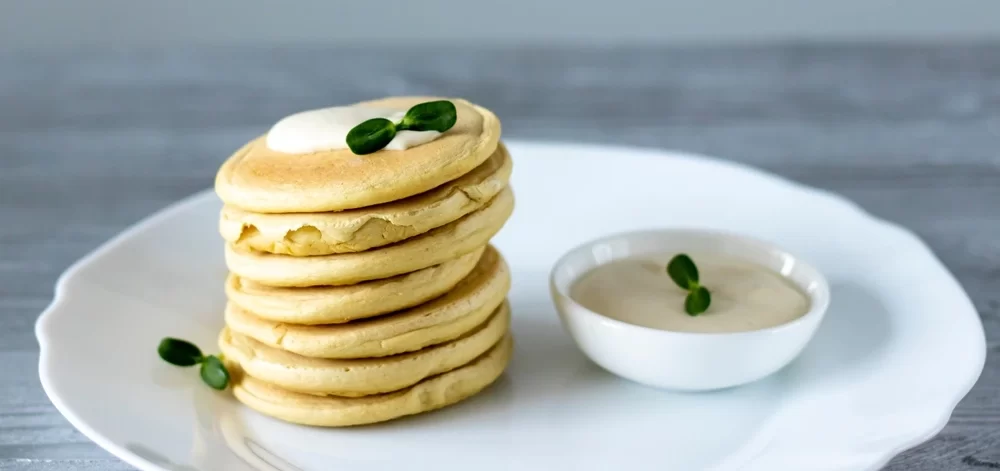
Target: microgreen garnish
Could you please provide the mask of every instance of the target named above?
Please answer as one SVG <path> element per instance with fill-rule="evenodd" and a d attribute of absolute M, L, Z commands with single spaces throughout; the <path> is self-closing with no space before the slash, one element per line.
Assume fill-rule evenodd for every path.
<path fill-rule="evenodd" d="M 440 101 L 426 102 L 411 107 L 404 116 L 402 121 L 397 127 L 398 130 L 426 131 L 433 131 L 444 132 L 454 126 L 457 120 L 457 111 L 455 106 L 451 101 Z"/>
<path fill-rule="evenodd" d="M 347 144 L 353 153 L 360 155 L 370 154 L 382 149 L 390 143 L 398 131 L 410 130 L 415 131 L 433 131 L 444 132 L 454 126 L 457 120 L 457 111 L 455 106 L 451 101 L 442 100 L 418 104 L 410 108 L 398 124 L 384 118 L 375 118 L 365 121 L 351 129 L 346 138 Z"/>
<path fill-rule="evenodd" d="M 706 311 L 711 303 L 711 296 L 709 291 L 703 286 L 699 286 L 690 291 L 685 300 L 685 311 L 692 316 L 696 316 Z"/>
<path fill-rule="evenodd" d="M 711 296 L 708 290 L 699 284 L 699 274 L 696 266 L 691 258 L 685 254 L 679 254 L 672 258 L 667 266 L 667 272 L 671 279 L 680 287 L 688 291 L 688 294 L 685 300 L 685 311 L 692 316 L 696 316 L 706 311 L 711 303 Z"/>
<path fill-rule="evenodd" d="M 223 390 L 227 387 L 230 378 L 227 370 L 220 357 L 213 355 L 204 356 L 197 346 L 189 342 L 174 338 L 167 337 L 161 340 L 157 350 L 161 359 L 175 366 L 189 367 L 200 363 L 200 376 L 205 383 L 214 389 Z"/>
<path fill-rule="evenodd" d="M 394 137 L 397 131 L 397 126 L 388 119 L 380 118 L 375 118 L 363 122 L 350 130 L 347 136 L 347 141 L 348 145 L 353 152 L 358 155 L 364 155 L 376 152 L 389 144 Z"/>
<path fill-rule="evenodd" d="M 222 390 L 226 389 L 230 378 L 227 370 L 221 359 L 215 356 L 210 355 L 204 359 L 201 365 L 200 372 L 201 379 L 209 386 L 217 390 Z"/>

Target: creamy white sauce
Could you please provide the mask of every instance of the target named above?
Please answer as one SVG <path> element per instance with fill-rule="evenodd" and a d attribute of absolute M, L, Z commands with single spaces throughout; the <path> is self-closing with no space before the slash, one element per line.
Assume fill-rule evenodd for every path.
<path fill-rule="evenodd" d="M 407 110 L 349 106 L 347 107 L 333 107 L 306 111 L 287 116 L 275 124 L 267 134 L 266 141 L 267 147 L 275 151 L 293 154 L 302 154 L 328 150 L 347 149 L 346 136 L 352 128 L 369 119 L 378 118 L 385 118 L 397 123 L 401 121 Z M 403 150 L 429 142 L 437 138 L 442 133 L 435 131 L 399 131 L 385 149 L 390 150 Z"/>
<path fill-rule="evenodd" d="M 786 278 L 762 266 L 734 258 L 712 254 L 691 254 L 698 269 L 701 283 L 710 291 L 712 300 L 707 312 L 692 317 L 684 311 L 684 302 L 687 292 L 676 285 L 666 272 L 666 265 L 676 253 L 618 260 L 598 267 L 582 276 L 571 288 L 570 296 L 583 306 L 602 315 L 633 324 L 664 330 L 683 332 L 735 332 L 756 330 L 783 324 L 803 316 L 810 308 L 809 298 Z"/>

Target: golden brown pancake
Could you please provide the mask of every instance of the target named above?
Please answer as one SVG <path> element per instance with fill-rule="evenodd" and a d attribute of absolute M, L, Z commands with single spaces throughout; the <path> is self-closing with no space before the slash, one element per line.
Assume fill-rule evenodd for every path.
<path fill-rule="evenodd" d="M 322 255 L 362 251 L 400 241 L 423 233 L 451 222 L 482 207 L 507 185 L 512 169 L 512 161 L 501 143 L 491 158 L 462 177 L 412 197 L 379 205 L 337 212 L 272 214 L 246 211 L 228 204 L 222 209 L 219 229 L 224 239 L 240 249 L 299 256 Z"/>
<path fill-rule="evenodd" d="M 503 340 L 481 357 L 462 367 L 427 379 L 409 388 L 385 394 L 351 398 L 296 393 L 271 385 L 235 370 L 233 377 L 233 393 L 238 400 L 261 413 L 292 423 L 317 426 L 349 426 L 381 422 L 433 410 L 455 403 L 472 396 L 484 389 L 502 375 L 510 359 L 513 348 L 513 341 L 509 333 Z"/>
<path fill-rule="evenodd" d="M 467 334 L 452 341 L 408 353 L 385 357 L 342 360 L 309 358 L 265 345 L 248 337 L 224 329 L 219 335 L 219 346 L 226 359 L 238 363 L 245 373 L 257 379 L 291 391 L 348 397 L 366 396 L 399 390 L 413 385 L 429 377 L 449 371 L 471 362 L 491 348 L 507 333 L 510 317 L 509 309 L 504 302 L 486 322 Z"/>
<path fill-rule="evenodd" d="M 282 286 L 299 287 L 329 285 L 346 285 L 390 277 L 415 271 L 445 262 L 478 249 L 486 244 L 501 228 L 510 216 L 514 207 L 514 196 L 508 187 L 480 209 L 454 222 L 398 243 L 362 252 L 306 257 L 298 257 L 245 251 L 227 244 L 225 256 L 229 270 L 242 278 L 270 286 Z"/>
<path fill-rule="evenodd" d="M 225 316 L 226 324 L 232 331 L 245 335 L 270 346 L 309 357 L 337 359 L 379 357 L 413 351 L 460 337 L 484 322 L 503 301 L 510 287 L 510 270 L 496 251 L 487 251 L 473 271 L 454 288 L 441 297 L 408 309 L 377 317 L 340 324 L 318 325 L 289 324 L 262 319 L 230 303 L 226 306 Z"/>
<path fill-rule="evenodd" d="M 383 150 L 367 155 L 357 155 L 346 149 L 299 154 L 288 154 L 268 149 L 264 135 L 243 146 L 223 164 L 216 176 L 215 191 L 225 203 L 248 211 L 268 213 L 341 211 L 395 201 L 427 191 L 466 174 L 485 161 L 496 149 L 500 135 L 500 122 L 492 112 L 461 99 L 449 99 L 456 105 L 457 121 L 452 128 L 431 142 L 401 151 Z M 430 97 L 397 97 L 359 103 L 364 106 L 407 109 L 419 103 L 442 99 Z"/>
<path fill-rule="evenodd" d="M 484 250 L 496 251 L 485 247 L 446 262 L 413 272 L 384 279 L 369 281 L 352 285 L 297 288 L 269 287 L 230 274 L 226 284 L 226 294 L 231 302 L 263 319 L 298 324 L 333 324 L 371 317 L 415 306 L 444 294 L 451 289 L 471 272 L 479 262 Z"/>

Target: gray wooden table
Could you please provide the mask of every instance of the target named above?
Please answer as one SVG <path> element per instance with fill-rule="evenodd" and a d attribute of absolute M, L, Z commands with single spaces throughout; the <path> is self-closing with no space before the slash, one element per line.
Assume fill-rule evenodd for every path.
<path fill-rule="evenodd" d="M 986 325 L 990 351 L 983 375 L 939 437 L 894 459 L 888 470 L 1000 469 L 1000 232 L 1000 43 L 939 46 L 827 45 L 692 49 L 639 48 L 579 49 L 501 49 L 437 48 L 414 55 L 387 48 L 373 50 L 324 48 L 138 50 L 26 55 L 0 52 L 0 470 L 117 470 L 130 468 L 77 433 L 48 402 L 37 380 L 38 348 L 32 331 L 35 318 L 51 299 L 56 278 L 71 263 L 131 223 L 177 199 L 210 186 L 215 169 L 231 151 L 287 113 L 326 104 L 345 103 L 386 95 L 415 94 L 464 96 L 491 108 L 503 119 L 505 137 L 625 144 L 696 151 L 749 163 L 798 180 L 844 194 L 877 215 L 906 225 L 925 238 L 968 290 Z"/>

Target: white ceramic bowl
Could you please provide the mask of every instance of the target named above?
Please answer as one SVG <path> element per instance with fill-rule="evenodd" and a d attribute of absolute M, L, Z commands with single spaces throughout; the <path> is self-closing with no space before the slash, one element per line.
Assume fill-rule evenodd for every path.
<path fill-rule="evenodd" d="M 821 273 L 792 255 L 772 245 L 743 236 L 715 231 L 676 229 L 638 232 L 615 235 L 585 244 L 564 255 L 554 266 L 550 281 L 551 293 L 563 324 L 583 353 L 596 363 L 614 374 L 646 385 L 674 390 L 701 391 L 738 386 L 766 377 L 787 365 L 798 355 L 813 336 L 828 307 L 830 298 L 828 283 Z M 810 311 L 796 320 L 774 327 L 752 331 L 732 333 L 693 333 L 665 331 L 636 325 L 613 319 L 587 309 L 571 298 L 569 289 L 579 277 L 599 266 L 618 259 L 666 252 L 712 252 L 724 254 L 760 264 L 786 277 L 810 296 Z"/>

